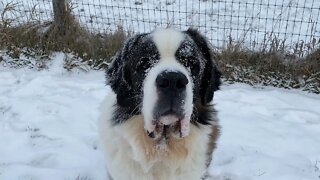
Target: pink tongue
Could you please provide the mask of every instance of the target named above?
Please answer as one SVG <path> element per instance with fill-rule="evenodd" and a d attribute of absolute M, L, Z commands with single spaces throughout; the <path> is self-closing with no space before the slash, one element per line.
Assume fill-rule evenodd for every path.
<path fill-rule="evenodd" d="M 165 125 L 169 125 L 174 123 L 178 121 L 179 120 L 176 116 L 172 115 L 166 115 L 168 116 L 164 116 L 160 117 L 159 121 L 163 124 Z"/>
<path fill-rule="evenodd" d="M 189 135 L 190 128 L 189 124 L 190 126 L 190 121 L 188 119 L 184 119 L 180 121 L 181 125 L 181 138 L 185 137 Z"/>

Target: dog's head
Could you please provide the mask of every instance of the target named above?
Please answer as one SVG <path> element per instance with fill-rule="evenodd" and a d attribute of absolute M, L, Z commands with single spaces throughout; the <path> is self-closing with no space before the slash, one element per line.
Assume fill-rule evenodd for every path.
<path fill-rule="evenodd" d="M 171 134 L 180 137 L 184 137 L 188 135 L 190 122 L 196 124 L 208 124 L 210 120 L 206 107 L 209 106 L 213 98 L 214 91 L 218 90 L 220 83 L 220 74 L 212 59 L 209 45 L 204 37 L 195 30 L 190 29 L 182 32 L 171 29 L 160 29 L 150 33 L 137 35 L 129 39 L 125 44 L 122 50 L 117 53 L 108 69 L 106 73 L 108 82 L 117 96 L 116 113 L 114 120 L 114 124 L 121 123 L 134 115 L 142 114 L 144 118 L 145 128 L 151 138 L 167 137 Z"/>

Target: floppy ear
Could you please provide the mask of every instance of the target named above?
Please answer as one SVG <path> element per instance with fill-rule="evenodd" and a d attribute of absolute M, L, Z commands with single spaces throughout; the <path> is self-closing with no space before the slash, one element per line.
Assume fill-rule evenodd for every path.
<path fill-rule="evenodd" d="M 220 72 L 216 67 L 212 61 L 211 59 L 210 61 L 208 61 L 205 67 L 204 73 L 202 77 L 200 87 L 201 101 L 203 105 L 205 105 L 212 101 L 214 95 L 214 91 L 220 90 L 219 89 L 219 87 L 221 83 L 220 76 L 221 78 L 221 74 Z"/>
<path fill-rule="evenodd" d="M 132 88 L 132 82 L 130 76 L 130 72 L 128 68 L 128 54 L 130 49 L 132 45 L 133 38 L 132 38 L 127 41 L 122 49 L 112 58 L 112 62 L 111 63 L 106 70 L 106 75 L 107 85 L 110 85 L 113 91 L 116 93 L 117 97 L 117 103 L 121 106 L 126 107 L 131 105 L 134 101 L 134 92 Z"/>
<path fill-rule="evenodd" d="M 211 50 L 207 41 L 204 36 L 203 36 L 196 30 L 192 29 L 188 29 L 186 32 L 193 40 L 194 41 L 205 60 L 204 72 L 201 79 L 200 84 L 200 91 L 199 91 L 201 98 L 201 102 L 204 106 L 205 105 L 212 101 L 214 95 L 214 91 L 218 90 L 221 83 L 220 79 L 221 75 L 220 71 L 217 68 L 213 61 Z"/>

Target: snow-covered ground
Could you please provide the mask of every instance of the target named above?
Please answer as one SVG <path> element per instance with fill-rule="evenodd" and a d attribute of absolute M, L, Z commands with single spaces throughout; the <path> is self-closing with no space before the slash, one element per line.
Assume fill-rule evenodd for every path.
<path fill-rule="evenodd" d="M 98 71 L 70 73 L 62 69 L 59 53 L 49 70 L 38 71 L 25 69 L 13 69 L 0 67 L 0 180 L 106 180 L 103 157 L 99 144 L 96 121 L 98 117 L 98 105 L 109 93 L 111 88 L 104 86 L 104 73 Z M 222 132 L 214 158 L 210 171 L 215 180 L 320 180 L 320 96 L 296 90 L 286 90 L 269 87 L 265 88 L 255 88 L 241 84 L 223 85 L 221 90 L 215 94 L 216 107 L 219 111 L 219 115 Z"/>
<path fill-rule="evenodd" d="M 243 42 L 247 47 L 256 49 L 265 44 L 269 44 L 275 39 L 280 40 L 287 46 L 293 46 L 293 43 L 308 43 L 313 42 L 313 37 L 317 41 L 320 37 L 320 1 L 316 0 L 262 0 L 258 1 L 252 0 L 194 0 L 188 1 L 170 0 L 82 0 L 68 0 L 72 6 L 72 11 L 78 18 L 82 25 L 95 32 L 107 32 L 116 30 L 120 24 L 127 30 L 138 32 L 150 32 L 156 27 L 162 27 L 173 26 L 183 30 L 189 27 L 196 27 L 208 37 L 215 46 L 220 47 L 229 41 L 230 36 L 236 41 Z M 16 22 L 45 21 L 52 19 L 52 4 L 51 0 L 3 0 L 3 5 L 7 2 L 14 2 L 18 3 L 14 15 L 9 13 L 6 17 L 11 18 Z"/>

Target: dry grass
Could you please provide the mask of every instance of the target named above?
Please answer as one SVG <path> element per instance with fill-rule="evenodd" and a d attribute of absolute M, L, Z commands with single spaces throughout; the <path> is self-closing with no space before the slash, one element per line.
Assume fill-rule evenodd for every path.
<path fill-rule="evenodd" d="M 77 20 L 71 13 L 71 9 L 68 8 L 63 20 L 64 29 L 61 31 L 61 25 L 54 22 L 49 22 L 40 24 L 36 23 L 23 24 L 18 26 L 11 25 L 11 21 L 5 19 L 4 16 L 7 12 L 15 11 L 15 4 L 7 4 L 7 8 L 4 9 L 1 16 L 3 20 L 0 23 L 0 37 L 3 41 L 0 41 L 0 47 L 3 49 L 7 49 L 11 57 L 18 58 L 20 54 L 24 53 L 25 48 L 31 49 L 39 55 L 46 54 L 56 51 L 61 51 L 75 54 L 76 57 L 80 58 L 88 63 L 88 65 L 98 69 L 106 66 L 106 62 L 122 45 L 128 34 L 119 26 L 117 31 L 110 33 L 105 33 L 95 34 L 91 33 L 81 26 L 80 25 Z"/>
<path fill-rule="evenodd" d="M 258 51 L 252 51 L 245 48 L 239 44 L 229 43 L 225 49 L 214 52 L 218 65 L 222 71 L 224 76 L 228 82 L 241 82 L 253 85 L 266 85 L 285 88 L 300 88 L 309 92 L 320 93 L 320 49 L 315 49 L 309 53 L 306 57 L 301 57 L 300 52 L 298 53 L 300 54 L 290 53 L 281 48 L 272 47 L 269 49 L 265 49 Z"/>

